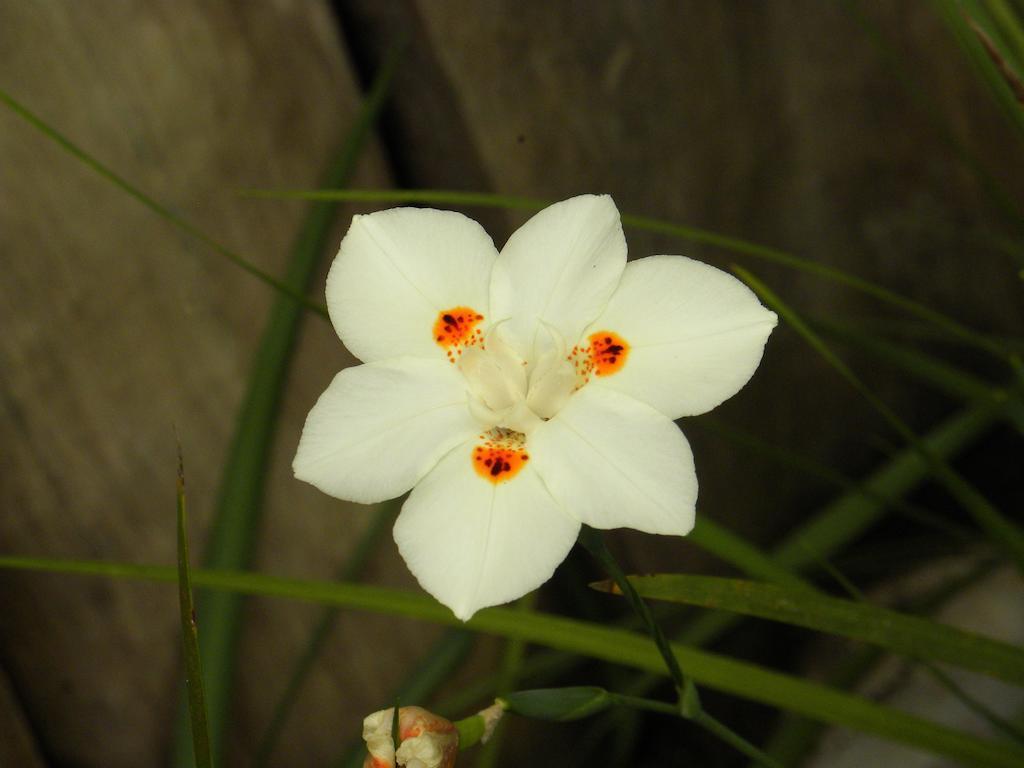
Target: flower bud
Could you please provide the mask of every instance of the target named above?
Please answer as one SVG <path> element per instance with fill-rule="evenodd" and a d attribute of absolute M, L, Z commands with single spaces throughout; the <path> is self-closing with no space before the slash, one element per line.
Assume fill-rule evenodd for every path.
<path fill-rule="evenodd" d="M 369 753 L 364 763 L 364 768 L 396 768 L 396 764 L 408 768 L 453 768 L 458 750 L 458 736 L 455 726 L 448 720 L 419 707 L 400 707 L 398 720 L 400 742 L 396 753 L 392 736 L 393 708 L 373 713 L 364 719 L 363 735 Z"/>

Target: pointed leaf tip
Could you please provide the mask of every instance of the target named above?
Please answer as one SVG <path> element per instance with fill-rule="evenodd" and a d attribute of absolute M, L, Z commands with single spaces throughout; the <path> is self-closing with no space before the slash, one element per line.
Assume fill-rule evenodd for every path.
<path fill-rule="evenodd" d="M 592 582 L 590 582 L 588 586 L 595 591 L 616 595 L 621 595 L 622 592 L 619 586 L 611 579 L 605 579 Z"/>

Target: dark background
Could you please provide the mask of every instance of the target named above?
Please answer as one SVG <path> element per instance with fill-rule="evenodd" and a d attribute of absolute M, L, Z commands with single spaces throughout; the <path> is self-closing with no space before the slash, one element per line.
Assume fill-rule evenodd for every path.
<path fill-rule="evenodd" d="M 622 210 L 714 229 L 771 244 L 880 282 L 986 331 L 1019 334 L 1024 326 L 1017 269 L 983 238 L 1007 230 L 1001 213 L 943 136 L 950 129 L 1019 200 L 1024 189 L 1021 147 L 928 2 L 864 2 L 869 30 L 837 2 L 415 2 L 0 0 L 0 86 L 134 183 L 271 273 L 282 273 L 305 204 L 241 199 L 240 187 L 314 187 L 388 50 L 404 35 L 409 44 L 378 132 L 361 162 L 356 187 L 412 186 L 492 191 L 557 199 L 584 192 L 610 192 Z M 232 425 L 271 298 L 269 290 L 189 239 L 79 164 L 8 111 L 0 110 L 0 552 L 169 564 L 174 558 L 174 426 L 186 455 L 196 552 L 201 550 Z M 159 766 L 168 752 L 180 675 L 176 596 L 170 588 L 109 581 L 0 573 L 0 766 Z M 856 394 L 788 329 L 779 328 L 752 384 L 719 411 L 722 419 L 859 477 L 881 462 L 898 442 Z M 307 319 L 283 406 L 255 567 L 277 574 L 329 579 L 368 519 L 368 511 L 326 497 L 291 478 L 290 465 L 305 413 L 336 371 L 351 362 L 327 323 Z M 365 713 L 389 705 L 388 693 L 439 630 L 406 621 L 353 613 L 343 616 L 280 743 L 277 765 L 329 765 L 355 736 Z M 786 472 L 694 423 L 682 422 L 694 448 L 701 485 L 700 512 L 762 542 L 771 542 L 835 493 L 827 484 Z M 228 739 L 230 765 L 245 765 L 318 611 L 308 606 L 250 600 Z M 861 295 L 801 273 L 739 258 L 805 312 L 885 326 L 889 313 Z M 865 586 L 943 550 L 929 533 L 901 523 L 859 544 L 845 563 Z M 982 435 L 960 464 L 997 502 L 1019 501 L 1017 443 L 996 427 Z M 849 361 L 915 427 L 925 430 L 953 411 L 955 404 L 854 353 Z M 634 765 L 668 760 L 686 745 L 697 764 L 741 764 L 675 721 L 649 720 Z M 718 569 L 686 543 L 625 533 L 615 547 L 636 571 Z M 514 724 L 507 766 L 544 743 L 549 760 L 534 756 L 528 765 L 558 764 L 582 729 Z M 728 640 L 722 648 L 797 669 L 801 634 L 760 630 Z M 540 606 L 580 614 L 572 583 L 598 572 L 577 554 L 542 594 Z M 631 256 L 682 252 L 724 267 L 737 257 L 634 231 L 627 233 Z M 708 695 L 723 717 L 756 740 L 768 734 L 772 714 Z M 376 556 L 368 579 L 379 584 L 415 586 L 389 540 Z M 500 244 L 524 216 L 491 210 L 474 212 Z M 871 41 L 872 29 L 884 36 L 917 86 L 908 89 Z M 992 373 L 988 362 L 946 345 L 930 349 L 980 373 Z M 484 640 L 470 664 L 485 670 L 498 644 Z M 946 514 L 945 496 L 925 490 L 920 501 Z M 338 216 L 337 242 L 354 207 Z"/>

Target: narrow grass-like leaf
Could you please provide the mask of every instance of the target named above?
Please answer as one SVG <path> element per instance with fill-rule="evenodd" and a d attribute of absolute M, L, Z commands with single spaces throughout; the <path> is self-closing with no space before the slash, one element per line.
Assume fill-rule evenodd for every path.
<path fill-rule="evenodd" d="M 199 768 L 212 768 L 211 749 L 204 692 L 202 666 L 198 640 L 198 633 L 191 586 L 184 470 L 180 447 L 179 446 L 177 481 L 177 575 L 185 673 L 186 692 L 190 719 L 190 734 L 194 764 Z"/>
<path fill-rule="evenodd" d="M 855 349 L 859 350 L 947 394 L 967 401 L 990 402 L 1001 405 L 1006 420 L 1024 434 L 1024 403 L 1020 386 L 1017 382 L 1007 386 L 996 386 L 970 373 L 924 353 L 915 348 L 865 333 L 854 327 L 829 320 L 809 319 L 811 327 L 827 336 Z"/>
<path fill-rule="evenodd" d="M 1017 525 L 1004 516 L 981 494 L 942 458 L 930 450 L 900 417 L 873 393 L 792 308 L 786 304 L 760 280 L 743 268 L 734 265 L 733 270 L 815 350 L 872 405 L 893 428 L 925 461 L 934 476 L 970 514 L 996 545 L 1003 548 L 1020 570 L 1024 573 L 1024 534 Z"/>
<path fill-rule="evenodd" d="M 760 582 L 684 574 L 660 574 L 648 576 L 631 576 L 630 581 L 642 597 L 739 613 L 803 627 L 877 645 L 891 651 L 917 658 L 943 662 L 1019 685 L 1024 685 L 1024 651 L 1013 646 L 936 622 L 861 602 L 825 596 L 805 590 Z"/>
<path fill-rule="evenodd" d="M 822 723 L 787 712 L 782 719 L 766 748 L 768 752 L 788 765 L 798 765 L 813 749 L 823 729 Z M 946 578 L 923 595 L 913 600 L 906 608 L 921 614 L 932 613 L 965 588 L 975 584 L 993 571 L 1000 563 L 994 558 L 987 558 L 978 561 L 964 573 L 959 573 Z M 835 668 L 824 678 L 829 686 L 849 690 L 870 671 L 885 655 L 881 649 L 873 646 L 864 646 L 860 651 L 840 659 Z"/>
<path fill-rule="evenodd" d="M 319 656 L 336 624 L 338 613 L 337 608 L 324 608 L 291 671 L 284 690 L 275 704 L 268 726 L 260 740 L 253 763 L 258 768 L 268 764 L 280 734 L 286 724 L 304 682 Z M 370 559 L 401 507 L 402 500 L 394 500 L 380 505 L 373 513 L 370 523 L 361 536 L 353 550 L 338 572 L 338 581 L 358 581 Z"/>
<path fill-rule="evenodd" d="M 1024 138 L 1024 107 L 1017 99 L 1016 95 L 979 37 L 977 26 L 966 12 L 962 3 L 958 0 L 932 0 L 934 6 L 961 47 L 981 80 L 987 87 L 1006 118 L 1014 129 Z"/>
<path fill-rule="evenodd" d="M 1020 67 L 1014 60 L 1014 52 L 1011 48 L 1009 39 L 1005 33 L 1008 31 L 996 23 L 996 18 L 989 14 L 985 6 L 976 0 L 969 0 L 968 23 L 995 69 L 1008 87 L 1018 104 L 1024 105 L 1024 80 L 1022 80 Z M 1003 5 L 1004 10 L 1009 10 L 1009 6 Z"/>
<path fill-rule="evenodd" d="M 829 558 L 864 532 L 886 513 L 886 504 L 877 498 L 898 498 L 904 496 L 919 485 L 928 475 L 928 467 L 915 449 L 908 448 L 899 452 L 866 479 L 862 486 L 871 494 L 847 493 L 827 505 L 782 541 L 773 551 L 773 557 L 783 566 L 796 570 L 806 568 L 820 558 Z M 928 450 L 935 455 L 946 458 L 954 456 L 976 440 L 995 423 L 998 409 L 990 403 L 968 407 L 957 412 L 927 433 L 923 441 Z"/>
<path fill-rule="evenodd" d="M 871 701 L 752 664 L 673 643 L 672 650 L 681 666 L 693 671 L 693 679 L 712 688 L 960 760 L 965 765 L 998 768 L 1018 768 L 1024 758 L 1024 749 L 1008 744 L 988 741 Z M 533 643 L 647 671 L 665 674 L 664 660 L 650 639 L 629 631 L 538 612 L 527 613 L 501 607 L 481 610 L 465 627 L 472 630 Z M 288 579 L 255 573 L 200 570 L 192 572 L 193 584 L 204 588 L 234 591 L 243 594 L 324 603 L 455 626 L 464 626 L 449 610 L 420 593 L 374 586 Z M 174 583 L 177 577 L 174 567 L 122 563 L 0 556 L 0 568 Z"/>
<path fill-rule="evenodd" d="M 276 278 L 225 246 L 133 185 L 69 139 L 30 110 L 8 93 L 0 89 L 0 101 L 31 126 L 39 131 L 84 165 L 177 228 L 206 245 L 214 252 L 273 288 L 277 291 L 326 318 L 327 311 L 325 306 L 310 300 L 292 286 Z"/>
<path fill-rule="evenodd" d="M 808 273 L 866 294 L 882 302 L 896 307 L 942 329 L 950 335 L 987 352 L 1017 368 L 1022 366 L 1020 359 L 996 341 L 929 307 L 850 273 L 773 248 L 708 230 L 673 223 L 645 216 L 621 214 L 623 226 L 670 236 L 678 239 L 756 258 Z M 348 190 L 338 189 L 304 190 L 286 189 L 282 190 L 246 190 L 242 193 L 250 197 L 273 199 L 300 199 L 318 201 L 401 202 L 488 207 L 523 210 L 539 210 L 553 201 L 531 198 L 484 193 L 443 190 Z"/>
<path fill-rule="evenodd" d="M 843 0 L 842 4 L 844 8 L 864 31 L 869 41 L 880 55 L 887 66 L 889 72 L 902 86 L 910 100 L 929 121 L 942 139 L 957 157 L 969 168 L 992 199 L 1010 219 L 1018 223 L 1024 221 L 1019 204 L 998 179 L 991 174 L 974 151 L 955 132 L 948 114 L 910 73 L 904 63 L 903 52 L 890 42 L 874 22 L 862 11 L 854 0 Z M 1019 264 L 1024 257 L 1019 244 L 1013 243 L 1007 252 Z"/>
<path fill-rule="evenodd" d="M 336 210 L 334 205 L 315 205 L 309 213 L 295 247 L 284 282 L 288 289 L 273 305 L 252 364 L 246 395 L 240 410 L 222 476 L 220 493 L 205 554 L 207 567 L 239 569 L 248 565 L 258 532 L 267 463 L 275 429 L 278 407 L 302 314 L 302 306 L 290 298 L 294 295 L 303 295 L 319 264 Z M 215 760 L 219 755 L 229 714 L 230 691 L 235 667 L 235 650 L 241 626 L 242 604 L 238 596 L 222 592 L 204 596 L 199 602 L 199 617 L 204 629 L 201 646 L 207 665 L 208 708 Z M 326 176 L 331 185 L 345 185 L 351 177 L 361 150 L 371 136 L 372 128 L 384 102 L 398 59 L 394 54 L 378 76 L 337 156 L 333 159 Z M 186 738 L 181 718 L 176 739 L 177 764 L 182 765 Z"/>
<path fill-rule="evenodd" d="M 1006 43 L 1007 55 L 1014 63 L 1018 73 L 1024 74 L 1024 19 L 1021 12 L 1016 9 L 1008 0 L 986 0 L 985 4 L 991 15 L 994 26 L 1000 30 Z"/>
<path fill-rule="evenodd" d="M 1019 745 L 1024 745 L 1024 729 L 1003 717 L 996 712 L 984 702 L 974 696 L 934 662 L 923 662 L 924 666 L 932 676 L 970 711 L 988 724 L 993 731 L 1013 740 Z"/>
<path fill-rule="evenodd" d="M 975 375 L 934 357 L 916 348 L 864 332 L 852 324 L 808 316 L 806 320 L 811 327 L 822 334 L 868 354 L 951 396 L 968 401 L 1005 401 L 1009 395 L 1007 388 L 994 385 Z"/>
<path fill-rule="evenodd" d="M 902 498 L 885 496 L 810 456 L 797 451 L 776 445 L 754 435 L 726 424 L 716 417 L 706 415 L 696 422 L 699 428 L 704 429 L 777 464 L 809 477 L 819 479 L 855 496 L 863 497 L 867 501 L 879 504 L 910 520 L 931 528 L 959 541 L 973 542 L 978 538 L 975 532 L 921 507 L 908 503 Z M 772 571 L 758 572 L 737 561 L 733 562 L 750 576 L 781 583 L 792 576 L 790 569 L 784 567 L 769 554 L 765 554 L 773 566 Z M 779 575 L 786 574 L 782 579 L 772 575 L 773 571 Z"/>
<path fill-rule="evenodd" d="M 743 538 L 705 516 L 698 516 L 695 527 L 687 537 L 690 541 L 706 551 L 735 566 L 748 575 L 799 588 L 806 586 L 806 582 L 790 570 L 776 562 L 772 557 Z"/>

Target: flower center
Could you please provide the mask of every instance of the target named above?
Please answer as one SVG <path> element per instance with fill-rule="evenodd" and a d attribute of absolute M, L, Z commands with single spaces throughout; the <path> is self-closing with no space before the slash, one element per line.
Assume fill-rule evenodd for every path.
<path fill-rule="evenodd" d="M 535 363 L 523 360 L 492 331 L 484 343 L 464 349 L 457 363 L 471 390 L 470 409 L 483 426 L 505 428 L 527 434 L 542 422 L 554 416 L 576 389 L 577 375 L 572 363 L 564 353 L 564 345 L 557 343 L 539 355 Z"/>

